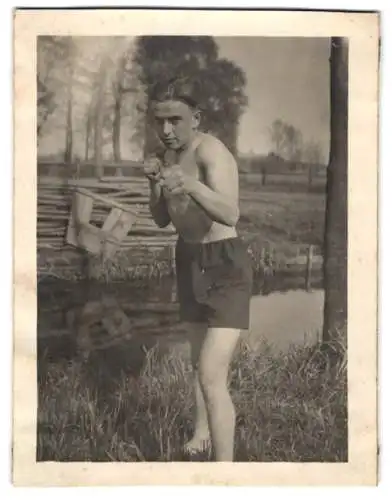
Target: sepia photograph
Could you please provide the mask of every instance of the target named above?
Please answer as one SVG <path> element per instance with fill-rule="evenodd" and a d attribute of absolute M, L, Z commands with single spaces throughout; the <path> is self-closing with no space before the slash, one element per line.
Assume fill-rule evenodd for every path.
<path fill-rule="evenodd" d="M 37 130 L 38 385 L 37 460 L 186 460 L 202 454 L 226 461 L 347 461 L 346 307 L 347 101 L 347 43 L 344 39 L 147 36 L 134 39 L 125 37 L 44 37 L 37 39 Z M 331 105 L 335 105 L 334 172 L 333 185 L 328 186 Z M 329 285 L 329 305 L 324 319 L 325 285 Z"/>
<path fill-rule="evenodd" d="M 349 463 L 349 406 L 348 277 L 350 42 L 349 36 L 295 36 L 179 34 L 86 34 L 50 34 L 50 30 L 35 37 L 35 186 L 35 217 L 36 305 L 35 370 L 36 411 L 34 452 L 36 463 L 162 462 Z"/>

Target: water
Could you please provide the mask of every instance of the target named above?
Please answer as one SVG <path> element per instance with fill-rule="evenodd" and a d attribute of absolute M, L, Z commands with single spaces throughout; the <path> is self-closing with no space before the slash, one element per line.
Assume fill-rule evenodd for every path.
<path fill-rule="evenodd" d="M 250 343 L 256 345 L 264 339 L 273 348 L 285 351 L 292 345 L 305 343 L 312 344 L 318 341 L 321 334 L 323 322 L 324 294 L 323 290 L 314 290 L 309 292 L 301 290 L 292 290 L 285 292 L 274 292 L 266 296 L 253 296 L 251 303 L 250 328 L 246 336 Z"/>
<path fill-rule="evenodd" d="M 124 370 L 137 375 L 143 366 L 146 351 L 154 346 L 159 346 L 159 352 L 183 352 L 189 355 L 185 327 L 178 322 L 176 297 L 173 279 L 156 281 L 101 285 L 86 282 L 76 284 L 60 282 L 44 282 L 39 285 L 38 296 L 38 354 L 40 359 L 55 363 L 80 357 L 98 357 L 106 367 L 116 370 Z M 241 334 L 254 347 L 265 339 L 273 349 L 285 351 L 293 344 L 317 342 L 322 326 L 324 294 L 320 288 L 307 292 L 300 288 L 300 282 L 276 277 L 262 283 L 255 281 L 251 309 L 250 330 Z"/>

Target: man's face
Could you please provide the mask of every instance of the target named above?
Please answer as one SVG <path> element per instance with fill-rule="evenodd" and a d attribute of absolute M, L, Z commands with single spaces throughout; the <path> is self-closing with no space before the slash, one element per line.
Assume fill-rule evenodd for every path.
<path fill-rule="evenodd" d="M 164 144 L 166 148 L 175 150 L 183 148 L 192 141 L 194 132 L 199 124 L 199 116 L 188 105 L 181 101 L 171 100 L 156 103 L 154 107 L 155 128 L 160 139 Z"/>

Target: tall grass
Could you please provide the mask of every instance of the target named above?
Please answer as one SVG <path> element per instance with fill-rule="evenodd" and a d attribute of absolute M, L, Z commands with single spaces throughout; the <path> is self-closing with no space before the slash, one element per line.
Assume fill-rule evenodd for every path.
<path fill-rule="evenodd" d="M 169 352 L 163 353 L 155 347 L 145 353 L 145 359 L 140 376 L 131 376 L 125 372 L 110 375 L 102 362 L 102 357 L 88 366 L 81 360 L 52 364 L 40 360 L 37 460 L 74 461 L 177 461 L 188 460 L 181 451 L 184 443 L 191 435 L 194 400 L 191 381 L 192 374 L 187 356 Z M 235 461 L 311 461 L 334 462 L 347 460 L 347 409 L 346 350 L 343 342 L 336 341 L 328 351 L 317 347 L 298 346 L 283 354 L 274 353 L 266 344 L 255 350 L 241 340 L 231 367 L 229 383 L 237 413 L 235 452 Z"/>
<path fill-rule="evenodd" d="M 114 258 L 108 259 L 104 259 L 100 256 L 88 255 L 88 275 L 89 279 L 93 279 L 107 283 L 115 281 L 127 281 L 137 279 L 158 279 L 171 273 L 171 264 L 165 254 L 161 255 L 157 254 L 153 260 L 149 259 L 143 259 L 139 256 L 135 256 L 135 252 L 129 251 L 120 251 L 115 254 Z"/>

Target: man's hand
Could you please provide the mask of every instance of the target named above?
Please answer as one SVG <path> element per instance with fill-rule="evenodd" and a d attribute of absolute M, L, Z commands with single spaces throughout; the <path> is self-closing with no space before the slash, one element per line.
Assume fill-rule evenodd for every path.
<path fill-rule="evenodd" d="M 161 163 L 159 159 L 155 157 L 150 157 L 144 164 L 144 175 L 150 180 L 154 182 L 158 182 L 160 180 L 161 176 Z"/>
<path fill-rule="evenodd" d="M 177 165 L 173 165 L 163 171 L 162 176 L 160 183 L 165 190 L 169 195 L 175 195 L 187 193 L 192 189 L 193 178 L 183 173 L 181 167 Z"/>

